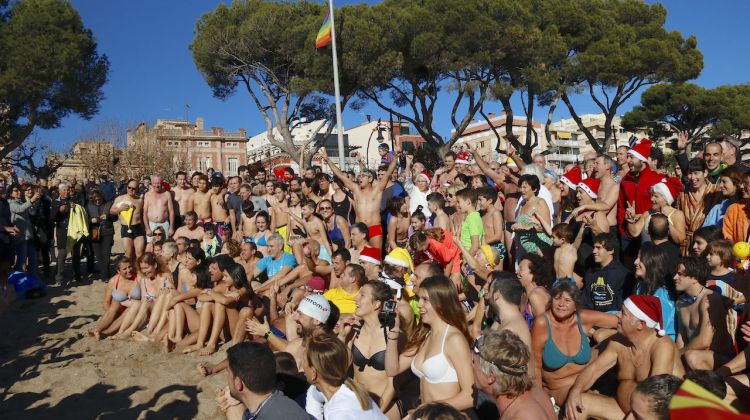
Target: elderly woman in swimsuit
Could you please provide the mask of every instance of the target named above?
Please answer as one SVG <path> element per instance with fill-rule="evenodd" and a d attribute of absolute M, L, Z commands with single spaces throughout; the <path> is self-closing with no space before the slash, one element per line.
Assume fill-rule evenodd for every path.
<path fill-rule="evenodd" d="M 141 291 L 139 283 L 136 281 L 135 272 L 132 264 L 128 258 L 124 256 L 119 256 L 115 261 L 115 266 L 117 270 L 117 274 L 109 280 L 104 296 L 103 309 L 104 307 L 104 313 L 94 328 L 87 333 L 99 339 L 105 336 L 117 332 L 121 324 L 125 311 L 137 312 L 140 304 L 140 299 Z"/>
<path fill-rule="evenodd" d="M 222 284 L 224 292 L 219 291 L 216 287 L 210 291 L 203 291 L 198 297 L 206 307 L 201 312 L 198 340 L 195 345 L 186 348 L 183 352 L 188 353 L 198 351 L 201 356 L 211 355 L 216 351 L 221 334 L 226 324 L 230 333 L 235 331 L 240 309 L 245 306 L 252 297 L 253 292 L 243 267 L 230 259 L 222 269 Z M 208 335 L 210 329 L 210 334 L 208 341 L 204 341 Z M 232 339 L 230 335 L 224 339 Z"/>
<path fill-rule="evenodd" d="M 435 276 L 424 280 L 420 285 L 418 293 L 421 322 L 429 328 L 430 332 L 418 346 L 418 350 L 413 354 L 405 352 L 398 354 L 398 342 L 401 341 L 400 317 L 397 318 L 394 328 L 389 331 L 387 336 L 386 369 L 387 376 L 394 376 L 410 368 L 415 375 L 420 378 L 421 396 L 422 404 L 440 400 L 459 410 L 465 410 L 473 407 L 473 387 L 474 381 L 471 364 L 470 335 L 465 317 L 465 312 L 459 301 L 457 293 L 452 281 L 445 276 Z"/>
<path fill-rule="evenodd" d="M 385 304 L 393 298 L 393 290 L 383 282 L 375 281 L 370 281 L 362 286 L 359 293 L 355 299 L 357 305 L 355 313 L 356 317 L 362 320 L 358 328 L 354 328 L 354 333 L 349 342 L 351 351 L 354 373 L 353 379 L 364 386 L 383 412 L 391 419 L 401 419 L 402 416 L 396 403 L 396 394 L 393 383 L 393 378 L 388 376 L 385 371 L 386 337 L 387 333 L 386 326 L 381 323 L 379 316 Z M 391 316 L 395 317 L 396 313 L 392 310 Z"/>
<path fill-rule="evenodd" d="M 547 311 L 534 319 L 532 331 L 532 347 L 535 364 L 534 381 L 541 386 L 554 398 L 557 405 L 562 406 L 566 400 L 569 391 L 579 374 L 589 363 L 595 355 L 589 343 L 589 338 L 593 333 L 594 328 L 617 328 L 618 316 L 597 311 L 581 309 L 581 292 L 574 283 L 563 281 L 556 284 L 551 291 L 552 299 Z"/>

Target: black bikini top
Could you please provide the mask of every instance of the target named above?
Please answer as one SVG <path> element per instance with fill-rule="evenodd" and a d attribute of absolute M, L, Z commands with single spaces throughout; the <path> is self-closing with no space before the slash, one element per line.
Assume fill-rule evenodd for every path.
<path fill-rule="evenodd" d="M 379 371 L 385 371 L 385 350 L 376 353 L 372 355 L 369 359 L 364 357 L 355 344 L 352 347 L 352 357 L 354 365 L 358 367 L 360 372 L 364 370 L 366 366 L 370 366 L 375 369 Z"/>

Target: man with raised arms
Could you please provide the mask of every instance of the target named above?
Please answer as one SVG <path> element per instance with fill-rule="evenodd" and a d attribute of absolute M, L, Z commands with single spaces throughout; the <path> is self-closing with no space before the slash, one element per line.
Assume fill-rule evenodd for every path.
<path fill-rule="evenodd" d="M 198 218 L 197 223 L 201 226 L 206 222 L 213 222 L 212 218 L 211 191 L 209 191 L 208 177 L 203 174 L 199 174 L 197 178 L 197 191 L 192 194 L 191 198 L 193 211 L 196 213 Z"/>
<path fill-rule="evenodd" d="M 151 189 L 145 193 L 143 201 L 143 220 L 148 243 L 153 239 L 152 231 L 158 227 L 162 227 L 167 234 L 168 237 L 172 237 L 174 233 L 174 212 L 172 196 L 170 192 L 164 190 L 162 177 L 158 175 L 151 175 Z"/>
<path fill-rule="evenodd" d="M 368 227 L 370 244 L 377 249 L 382 249 L 383 236 L 380 212 L 380 205 L 383 192 L 386 187 L 389 180 L 396 167 L 397 159 L 393 159 L 389 165 L 386 174 L 374 184 L 375 177 L 370 171 L 366 171 L 359 174 L 357 182 L 352 181 L 340 168 L 335 165 L 327 155 L 325 148 L 321 148 L 320 153 L 333 172 L 353 194 L 354 198 L 354 206 L 357 218 L 357 221 L 365 223 Z M 396 147 L 396 155 L 401 153 L 400 147 Z"/>
<path fill-rule="evenodd" d="M 612 169 L 615 163 L 609 156 L 600 154 L 595 158 L 594 169 L 596 176 L 600 181 L 599 192 L 599 196 L 594 203 L 589 204 L 585 204 L 573 210 L 572 215 L 574 217 L 579 214 L 586 211 L 599 211 L 605 213 L 610 229 L 610 233 L 616 234 L 617 222 L 617 202 L 619 197 L 620 191 L 613 175 Z"/>
<path fill-rule="evenodd" d="M 680 377 L 684 375 L 685 371 L 680 358 L 680 354 L 674 342 L 665 334 L 660 300 L 654 296 L 640 295 L 633 295 L 624 302 L 618 328 L 619 334 L 614 336 L 603 351 L 579 375 L 569 393 L 565 408 L 568 420 L 585 419 L 589 417 L 604 418 L 622 418 L 631 411 L 630 402 L 631 394 L 638 383 L 651 376 L 663 374 L 670 374 Z M 601 376 L 615 365 L 618 366 L 618 386 L 616 399 L 588 391 Z"/>
<path fill-rule="evenodd" d="M 139 185 L 137 180 L 132 179 L 127 182 L 126 193 L 116 198 L 111 208 L 110 213 L 119 216 L 119 221 L 121 225 L 121 237 L 123 241 L 124 253 L 128 258 L 132 259 L 140 257 L 144 253 L 146 242 L 146 232 L 143 222 L 143 201 L 138 194 Z"/>
<path fill-rule="evenodd" d="M 187 174 L 183 171 L 176 172 L 176 186 L 172 189 L 177 207 L 175 213 L 180 215 L 179 225 L 182 225 L 185 213 L 193 210 L 192 205 L 192 196 L 195 191 L 192 187 L 187 184 Z"/>

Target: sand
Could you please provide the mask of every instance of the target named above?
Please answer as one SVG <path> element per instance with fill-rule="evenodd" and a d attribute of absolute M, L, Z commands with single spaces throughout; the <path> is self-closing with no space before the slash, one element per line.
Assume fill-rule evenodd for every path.
<path fill-rule="evenodd" d="M 10 310 L 0 316 L 0 419 L 73 418 L 79 419 L 106 418 L 148 419 L 153 418 L 223 418 L 214 400 L 216 389 L 227 384 L 226 374 L 222 372 L 209 378 L 201 377 L 196 368 L 199 362 L 216 362 L 224 357 L 226 344 L 215 355 L 203 357 L 196 354 L 162 353 L 158 344 L 108 340 L 100 341 L 82 335 L 101 315 L 104 283 L 97 282 L 66 288 L 51 288 L 48 296 L 40 299 L 15 302 Z"/>

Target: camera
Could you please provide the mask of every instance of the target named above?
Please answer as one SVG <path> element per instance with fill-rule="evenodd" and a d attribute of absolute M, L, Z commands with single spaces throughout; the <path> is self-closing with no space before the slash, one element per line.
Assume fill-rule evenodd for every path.
<path fill-rule="evenodd" d="M 386 313 L 392 313 L 396 312 L 397 302 L 393 300 L 389 300 L 384 303 L 382 311 Z"/>
<path fill-rule="evenodd" d="M 394 327 L 397 314 L 396 312 L 397 302 L 393 300 L 387 300 L 384 304 L 382 309 L 378 316 L 380 321 L 381 325 L 389 329 Z"/>

